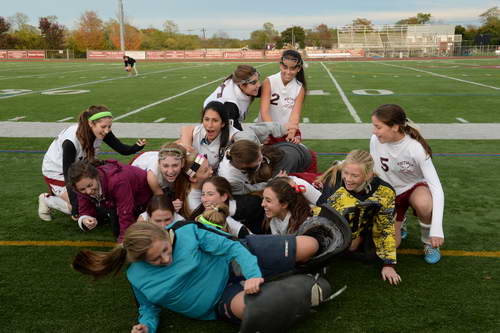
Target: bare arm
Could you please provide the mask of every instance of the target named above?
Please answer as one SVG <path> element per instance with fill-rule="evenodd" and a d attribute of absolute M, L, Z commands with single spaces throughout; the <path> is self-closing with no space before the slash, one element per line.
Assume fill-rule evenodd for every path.
<path fill-rule="evenodd" d="M 301 87 L 301 89 L 295 101 L 293 109 L 289 119 L 289 122 L 298 126 L 300 121 L 302 107 L 304 102 L 305 92 L 303 87 Z"/>
<path fill-rule="evenodd" d="M 269 79 L 266 78 L 262 86 L 261 91 L 260 115 L 262 119 L 263 122 L 270 122 L 273 120 L 272 119 L 269 112 L 270 106 L 271 88 Z"/>
<path fill-rule="evenodd" d="M 191 125 L 189 126 L 183 126 L 181 129 L 181 136 L 178 142 L 179 143 L 185 147 L 192 147 L 193 139 L 193 132 L 195 128 L 195 126 Z"/>
<path fill-rule="evenodd" d="M 147 173 L 147 181 L 150 188 L 154 195 L 161 195 L 163 194 L 163 190 L 161 188 L 159 184 L 159 182 L 155 174 L 150 170 L 148 170 Z"/>

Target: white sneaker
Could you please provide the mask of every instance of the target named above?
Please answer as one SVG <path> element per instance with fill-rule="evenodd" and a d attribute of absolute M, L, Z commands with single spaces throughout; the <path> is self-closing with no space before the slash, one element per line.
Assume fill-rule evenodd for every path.
<path fill-rule="evenodd" d="M 38 210 L 38 214 L 40 218 L 41 219 L 45 221 L 51 221 L 52 219 L 51 215 L 50 214 L 50 209 L 47 205 L 45 201 L 45 197 L 48 196 L 48 193 L 42 193 L 39 195 L 38 202 L 39 203 Z"/>

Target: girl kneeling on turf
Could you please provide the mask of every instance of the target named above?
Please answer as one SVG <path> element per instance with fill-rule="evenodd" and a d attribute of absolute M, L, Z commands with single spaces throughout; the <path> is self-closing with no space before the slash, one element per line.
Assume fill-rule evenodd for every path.
<path fill-rule="evenodd" d="M 140 214 L 144 211 L 152 195 L 146 180 L 146 172 L 142 169 L 115 161 L 109 160 L 96 167 L 87 161 L 75 162 L 68 171 L 69 183 L 78 196 L 79 214 L 78 224 L 82 230 L 90 230 L 96 227 L 98 223 L 110 222 L 114 236 L 121 242 L 127 228 L 135 222 Z"/>
<path fill-rule="evenodd" d="M 251 235 L 245 240 L 247 247 L 226 233 L 198 223 L 180 221 L 169 225 L 166 230 L 152 223 L 136 223 L 127 230 L 123 243 L 114 248 L 111 252 L 80 251 L 73 261 L 73 267 L 78 271 L 98 278 L 118 272 L 128 260 L 127 275 L 139 307 L 139 323 L 132 328 L 132 332 L 156 332 L 162 307 L 195 319 L 207 320 L 222 319 L 238 324 L 243 317 L 245 308 L 244 295 L 258 293 L 265 277 L 289 271 L 294 268 L 296 262 L 307 262 L 318 251 L 318 242 L 311 236 L 271 236 Z M 238 277 L 232 270 L 230 263 L 233 259 L 239 264 L 243 276 Z"/>
<path fill-rule="evenodd" d="M 383 265 L 381 272 L 382 278 L 392 284 L 397 284 L 402 280 L 394 268 L 396 261 L 396 249 L 394 219 L 394 206 L 395 194 L 393 189 L 390 185 L 374 175 L 373 170 L 374 161 L 368 152 L 360 150 L 354 150 L 349 153 L 344 161 L 334 163 L 318 180 L 323 186 L 323 194 L 318 200 L 318 206 L 325 203 L 334 209 L 347 220 L 352 232 L 352 242 L 347 254 L 354 257 L 360 252 L 362 258 L 370 260 L 378 257 Z M 360 250 L 362 243 L 364 250 Z"/>
<path fill-rule="evenodd" d="M 38 215 L 43 220 L 48 221 L 52 219 L 50 210 L 55 209 L 67 214 L 71 214 L 74 219 L 78 219 L 78 210 L 76 194 L 68 188 L 68 169 L 74 162 L 82 160 L 93 161 L 96 157 L 102 143 L 106 143 L 114 150 L 123 155 L 131 155 L 141 150 L 147 142 L 142 139 L 131 146 L 126 145 L 116 138 L 111 130 L 112 122 L 112 115 L 106 106 L 92 106 L 80 113 L 78 123 L 69 127 L 62 131 L 49 147 L 43 158 L 42 167 L 42 172 L 45 181 L 49 187 L 49 193 L 43 193 L 39 195 Z"/>
<path fill-rule="evenodd" d="M 418 219 L 421 231 L 421 239 L 424 244 L 424 260 L 430 264 L 437 263 L 441 257 L 439 248 L 444 242 L 443 226 L 444 194 L 438 175 L 432 161 L 432 151 L 429 145 L 416 128 L 411 125 L 404 111 L 400 106 L 393 104 L 379 106 L 372 114 L 373 134 L 370 141 L 370 152 L 375 162 L 375 172 L 384 180 L 391 184 L 396 192 L 396 236 L 399 244 L 401 237 L 402 226 L 404 222 L 407 209 L 411 206 Z"/>

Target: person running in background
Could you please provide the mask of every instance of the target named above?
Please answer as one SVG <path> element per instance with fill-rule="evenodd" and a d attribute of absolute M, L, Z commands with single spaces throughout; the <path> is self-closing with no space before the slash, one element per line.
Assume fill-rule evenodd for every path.
<path fill-rule="evenodd" d="M 440 247 L 444 242 L 443 222 L 444 200 L 444 193 L 437 173 L 432 161 L 432 151 L 429 145 L 416 128 L 411 125 L 404 111 L 399 105 L 391 104 L 385 104 L 374 110 L 372 114 L 373 134 L 370 141 L 370 152 L 375 162 L 375 172 L 385 181 L 392 185 L 396 192 L 396 234 L 398 246 L 401 239 L 401 232 L 407 209 L 411 207 L 419 222 L 421 233 L 421 240 L 424 245 L 424 258 L 427 263 L 432 264 L 439 262 L 441 258 Z"/>
<path fill-rule="evenodd" d="M 68 169 L 74 162 L 84 160 L 91 161 L 95 160 L 103 141 L 117 152 L 123 155 L 132 155 L 145 147 L 146 140 L 140 139 L 132 146 L 123 144 L 111 131 L 112 121 L 112 114 L 107 107 L 100 105 L 94 105 L 81 112 L 77 123 L 63 130 L 51 144 L 44 156 L 42 164 L 42 172 L 45 181 L 49 187 L 49 192 L 40 194 L 38 212 L 40 219 L 47 221 L 52 221 L 50 210 L 55 209 L 67 214 L 71 214 L 74 219 L 78 219 L 78 208 L 76 194 L 67 187 L 67 179 Z"/>

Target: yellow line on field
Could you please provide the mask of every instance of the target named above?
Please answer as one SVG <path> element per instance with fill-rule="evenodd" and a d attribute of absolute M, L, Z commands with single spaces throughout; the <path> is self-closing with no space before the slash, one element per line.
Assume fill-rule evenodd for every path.
<path fill-rule="evenodd" d="M 0 246 L 55 246 L 78 247 L 113 247 L 118 243 L 103 241 L 0 241 Z M 473 257 L 487 257 L 500 258 L 500 251 L 474 251 L 452 250 L 441 250 L 441 254 L 444 256 Z M 423 250 L 419 249 L 398 249 L 396 253 L 401 254 L 419 255 L 423 254 Z"/>
<path fill-rule="evenodd" d="M 466 256 L 475 257 L 500 257 L 500 251 L 473 251 L 453 250 L 441 250 L 441 254 L 444 256 L 455 256 L 468 257 Z M 397 252 L 399 254 L 406 254 L 419 255 L 423 254 L 423 250 L 419 249 L 398 249 Z"/>

